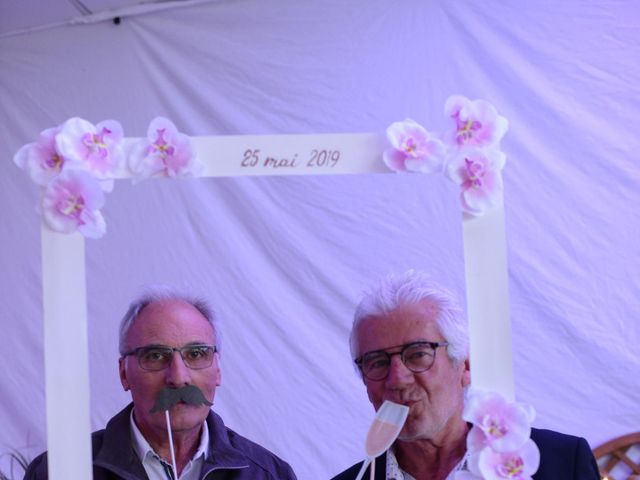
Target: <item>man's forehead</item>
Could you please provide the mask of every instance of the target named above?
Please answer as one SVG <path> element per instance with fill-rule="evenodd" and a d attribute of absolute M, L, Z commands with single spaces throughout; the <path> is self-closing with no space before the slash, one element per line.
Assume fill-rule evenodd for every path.
<path fill-rule="evenodd" d="M 151 302 L 142 309 L 133 323 L 130 333 L 140 333 L 172 331 L 182 331 L 197 332 L 209 334 L 213 334 L 213 327 L 207 318 L 194 306 L 188 302 L 180 299 L 163 299 Z"/>
<path fill-rule="evenodd" d="M 381 315 L 370 316 L 363 319 L 358 328 L 357 333 L 359 338 L 368 337 L 392 337 L 396 335 L 407 335 L 415 338 L 406 337 L 410 341 L 423 339 L 434 340 L 433 336 L 440 336 L 440 330 L 438 326 L 437 319 L 440 310 L 437 306 L 430 302 L 424 301 L 400 306 L 393 310 Z"/>

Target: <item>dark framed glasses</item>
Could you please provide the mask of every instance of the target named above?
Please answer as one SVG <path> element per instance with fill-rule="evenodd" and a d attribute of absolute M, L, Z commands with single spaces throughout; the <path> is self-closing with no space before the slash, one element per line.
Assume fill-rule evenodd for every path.
<path fill-rule="evenodd" d="M 368 352 L 354 360 L 356 364 L 367 379 L 377 381 L 384 380 L 389 373 L 392 355 L 399 355 L 404 365 L 411 371 L 415 373 L 423 372 L 431 368 L 435 360 L 437 348 L 449 346 L 448 342 L 440 342 L 418 341 L 383 350 L 379 350 Z M 398 349 L 395 351 L 388 351 L 393 349 Z"/>
<path fill-rule="evenodd" d="M 171 364 L 173 357 L 173 352 L 179 352 L 183 361 L 188 368 L 195 369 L 203 369 L 212 365 L 214 355 L 217 350 L 216 345 L 195 344 L 178 348 L 160 345 L 145 346 L 136 348 L 122 354 L 122 358 L 132 355 L 136 357 L 140 368 L 147 371 L 159 371 L 168 368 Z"/>

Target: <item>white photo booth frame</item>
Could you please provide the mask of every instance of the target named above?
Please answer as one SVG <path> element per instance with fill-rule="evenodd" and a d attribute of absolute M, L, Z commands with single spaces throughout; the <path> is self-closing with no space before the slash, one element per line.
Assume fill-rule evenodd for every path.
<path fill-rule="evenodd" d="M 89 372 L 85 256 L 84 238 L 78 233 L 62 234 L 53 232 L 42 225 L 42 266 L 48 466 L 50 480 L 92 479 L 91 445 L 90 441 Z M 474 387 L 501 393 L 512 400 L 514 396 L 511 337 L 508 303 L 508 282 L 503 202 L 499 206 L 478 217 L 463 214 L 463 236 L 467 307 L 470 335 L 471 369 Z M 391 173 L 381 161 L 386 142 L 382 134 L 346 134 L 192 137 L 194 151 L 204 165 L 203 177 Z M 124 143 L 126 153 L 139 138 L 127 138 Z"/>

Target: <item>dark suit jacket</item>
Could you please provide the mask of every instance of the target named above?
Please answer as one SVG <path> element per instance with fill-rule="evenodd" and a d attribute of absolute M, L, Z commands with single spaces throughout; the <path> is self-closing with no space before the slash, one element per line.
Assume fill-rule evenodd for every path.
<path fill-rule="evenodd" d="M 548 430 L 532 429 L 531 437 L 538 447 L 541 455 L 539 468 L 533 476 L 533 480 L 599 480 L 600 477 L 595 459 L 591 450 L 585 439 Z M 386 480 L 386 453 L 376 458 L 376 465 L 375 480 Z M 335 476 L 332 480 L 354 480 L 363 463 L 361 462 Z M 368 479 L 369 467 L 363 478 Z"/>

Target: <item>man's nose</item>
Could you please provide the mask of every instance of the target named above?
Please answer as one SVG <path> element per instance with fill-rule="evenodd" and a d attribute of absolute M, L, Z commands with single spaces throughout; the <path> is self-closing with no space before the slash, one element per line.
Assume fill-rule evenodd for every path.
<path fill-rule="evenodd" d="M 405 386 L 414 382 L 414 374 L 406 366 L 403 362 L 400 355 L 392 355 L 390 359 L 389 370 L 388 376 L 385 380 L 386 386 L 390 388 L 396 388 Z"/>
<path fill-rule="evenodd" d="M 186 365 L 179 351 L 174 351 L 170 365 L 167 367 L 165 375 L 166 383 L 171 386 L 180 387 L 191 383 L 190 369 Z"/>

